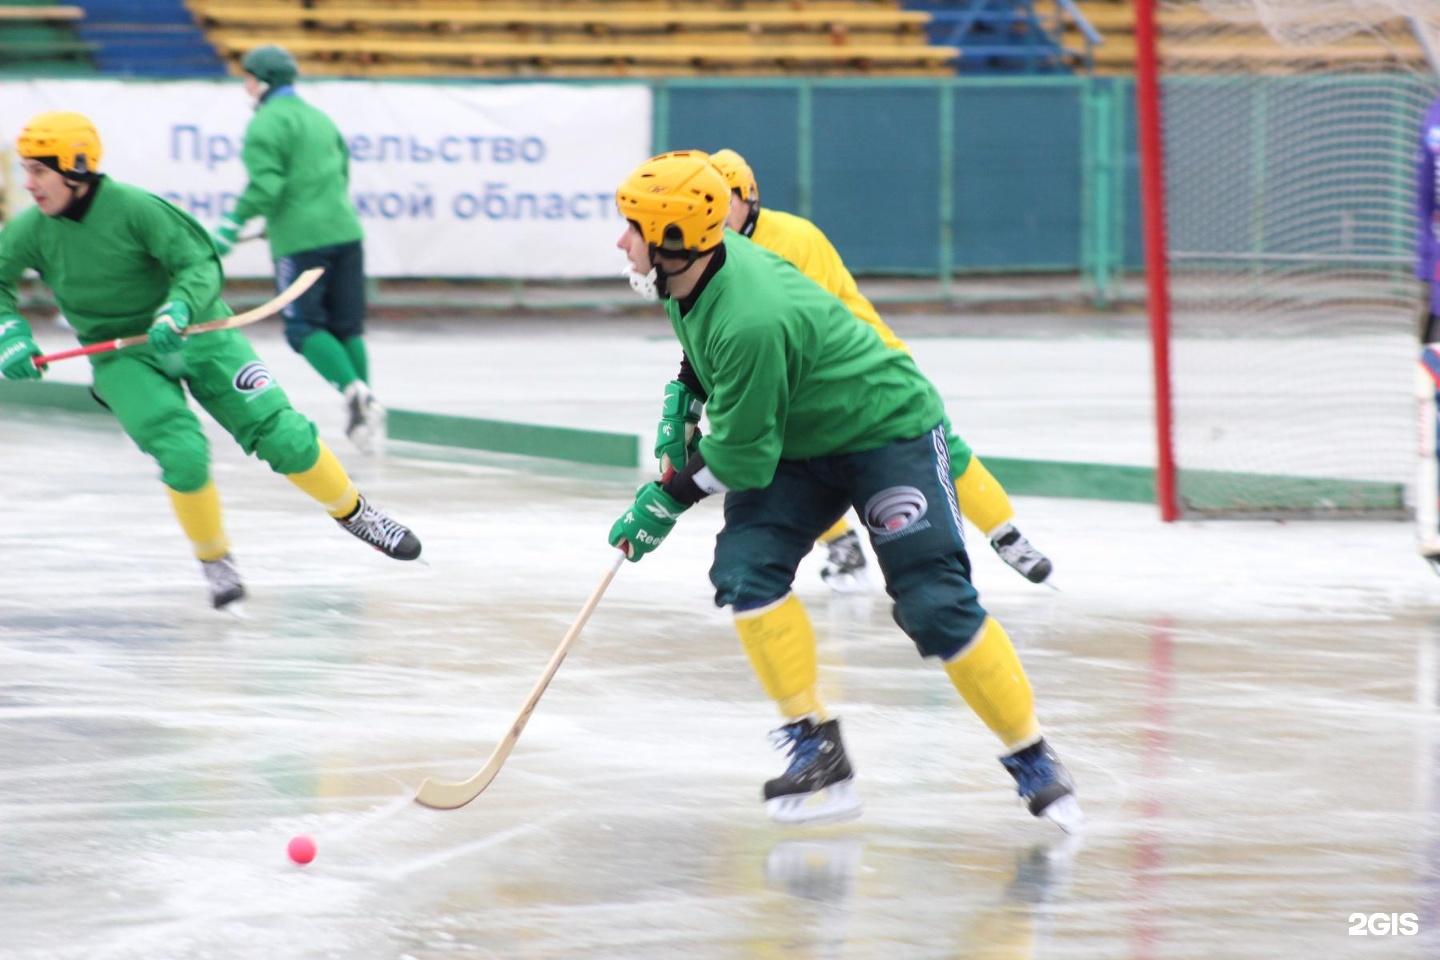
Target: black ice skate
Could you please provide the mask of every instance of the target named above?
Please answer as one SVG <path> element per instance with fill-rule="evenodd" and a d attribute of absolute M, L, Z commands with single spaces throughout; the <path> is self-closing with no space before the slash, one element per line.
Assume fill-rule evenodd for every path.
<path fill-rule="evenodd" d="M 825 545 L 828 553 L 827 562 L 821 571 L 822 580 L 837 594 L 852 594 L 865 592 L 868 588 L 866 569 L 867 563 L 857 533 L 851 530 Z"/>
<path fill-rule="evenodd" d="M 848 820 L 859 816 L 862 808 L 853 781 L 853 772 L 845 753 L 836 719 L 818 724 L 806 717 L 772 731 L 772 740 L 777 747 L 788 745 L 791 762 L 784 775 L 764 783 L 764 797 L 769 815 L 775 822 L 791 824 L 808 824 Z"/>
<path fill-rule="evenodd" d="M 1077 833 L 1083 825 L 1084 817 L 1076 798 L 1073 779 L 1045 740 L 1041 740 L 1008 756 L 1001 757 L 1000 762 L 1017 782 L 1018 792 L 1033 816 L 1049 818 L 1067 833 Z"/>
<path fill-rule="evenodd" d="M 237 569 L 232 558 L 228 554 L 215 560 L 202 561 L 202 570 L 209 586 L 212 604 L 215 609 L 219 610 L 244 598 L 246 592 Z"/>
<path fill-rule="evenodd" d="M 990 543 L 1002 560 L 1033 583 L 1043 583 L 1051 575 L 1053 568 L 1052 561 L 1035 548 L 1011 523 L 1007 522 L 994 529 L 990 536 Z"/>
<path fill-rule="evenodd" d="M 406 527 L 390 518 L 373 507 L 361 496 L 356 509 L 349 517 L 336 520 L 343 529 L 392 558 L 407 561 L 417 559 L 421 552 L 421 544 L 417 537 Z"/>

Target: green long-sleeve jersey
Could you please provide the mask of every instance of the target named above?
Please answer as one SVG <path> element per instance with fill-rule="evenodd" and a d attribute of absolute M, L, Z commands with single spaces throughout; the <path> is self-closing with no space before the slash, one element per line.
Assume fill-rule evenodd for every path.
<path fill-rule="evenodd" d="M 241 156 L 249 178 L 233 214 L 242 224 L 255 216 L 264 216 L 272 255 L 277 259 L 297 252 L 362 240 L 364 232 L 349 194 L 349 152 L 341 133 L 328 115 L 288 91 L 269 95 L 247 125 Z"/>
<path fill-rule="evenodd" d="M 699 441 L 699 450 L 712 474 L 730 490 L 756 489 L 770 484 L 778 462 L 875 449 L 894 440 L 918 437 L 941 422 L 944 412 L 941 397 L 907 353 L 888 348 L 872 326 L 856 322 L 843 303 L 810 280 L 789 262 L 727 229 L 723 239 L 725 263 L 712 275 L 683 317 L 677 300 L 664 301 L 673 328 L 708 398 L 705 409 L 710 432 Z"/>
<path fill-rule="evenodd" d="M 17 283 L 27 267 L 37 270 L 83 345 L 145 333 L 157 309 L 174 298 L 189 303 L 195 323 L 231 316 L 231 310 L 219 297 L 223 283 L 221 263 L 207 231 L 194 218 L 165 200 L 142 189 L 104 177 L 92 186 L 93 194 L 77 220 L 67 216 L 47 216 L 34 206 L 18 214 L 0 233 L 0 316 L 17 312 Z"/>

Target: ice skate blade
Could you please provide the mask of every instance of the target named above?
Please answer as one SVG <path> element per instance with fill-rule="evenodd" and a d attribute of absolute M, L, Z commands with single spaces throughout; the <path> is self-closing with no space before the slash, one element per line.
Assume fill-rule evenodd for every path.
<path fill-rule="evenodd" d="M 861 595 L 869 592 L 869 581 L 863 574 L 846 573 L 844 574 L 834 574 L 822 578 L 833 594 L 843 596 Z"/>
<path fill-rule="evenodd" d="M 248 619 L 243 598 L 239 600 L 232 601 L 218 608 L 214 608 L 216 613 L 238 620 L 244 620 Z"/>
<path fill-rule="evenodd" d="M 1078 834 L 1083 829 L 1085 818 L 1076 798 L 1072 793 L 1061 797 L 1052 802 L 1041 811 L 1041 815 L 1051 820 L 1064 831 L 1068 834 Z"/>
<path fill-rule="evenodd" d="M 347 432 L 347 437 L 353 446 L 363 455 L 372 456 L 376 455 L 376 445 L 373 437 L 366 428 L 357 428 Z"/>
<path fill-rule="evenodd" d="M 843 822 L 858 818 L 863 809 L 852 779 L 832 785 L 818 794 L 801 794 L 779 797 L 766 801 L 767 812 L 774 822 L 787 825 L 812 825 Z"/>

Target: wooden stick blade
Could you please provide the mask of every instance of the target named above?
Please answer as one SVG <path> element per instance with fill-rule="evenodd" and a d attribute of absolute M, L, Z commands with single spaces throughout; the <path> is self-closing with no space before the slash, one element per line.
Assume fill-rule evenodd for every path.
<path fill-rule="evenodd" d="M 421 784 L 414 799 L 419 804 L 437 810 L 457 809 L 476 799 L 493 781 L 513 749 L 544 692 L 626 557 L 618 549 L 611 565 L 588 599 L 550 659 L 506 735 L 496 747 L 481 770 L 466 781 L 454 783 L 427 778 Z"/>
<path fill-rule="evenodd" d="M 432 809 L 441 810 L 456 810 L 476 799 L 498 775 L 501 764 L 495 757 L 476 775 L 460 783 L 454 783 L 428 778 L 421 783 L 415 796 L 415 802 Z"/>

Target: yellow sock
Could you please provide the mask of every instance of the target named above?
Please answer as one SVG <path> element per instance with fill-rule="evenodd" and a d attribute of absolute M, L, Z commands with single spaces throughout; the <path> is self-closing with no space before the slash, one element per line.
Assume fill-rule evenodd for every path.
<path fill-rule="evenodd" d="M 320 453 L 315 465 L 305 471 L 287 475 L 288 479 L 303 491 L 321 504 L 332 517 L 339 518 L 347 516 L 354 511 L 359 501 L 359 494 L 345 470 L 328 446 L 319 441 Z"/>
<path fill-rule="evenodd" d="M 1001 740 L 1010 752 L 1039 740 L 1040 728 L 1035 715 L 1032 689 L 1008 635 L 996 620 L 987 617 L 978 635 L 956 658 L 943 664 L 957 690 L 975 713 Z"/>
<path fill-rule="evenodd" d="M 827 529 L 819 538 L 819 542 L 823 544 L 828 544 L 849 532 L 851 528 L 843 515 L 832 527 Z"/>
<path fill-rule="evenodd" d="M 792 593 L 767 607 L 735 614 L 735 625 L 743 646 L 765 691 L 777 704 L 782 715 L 789 720 L 811 714 L 822 723 L 827 717 L 817 689 L 817 654 L 815 637 L 803 605 Z"/>
<path fill-rule="evenodd" d="M 981 462 L 978 456 L 972 456 L 966 471 L 954 482 L 962 514 L 987 536 L 997 527 L 1013 518 L 1015 511 L 1005 490 Z"/>
<path fill-rule="evenodd" d="M 167 487 L 173 509 L 186 536 L 191 542 L 195 556 L 202 561 L 212 561 L 225 556 L 229 551 L 228 540 L 224 532 L 222 510 L 218 492 L 212 480 L 207 482 L 200 490 L 190 493 L 183 493 Z"/>

